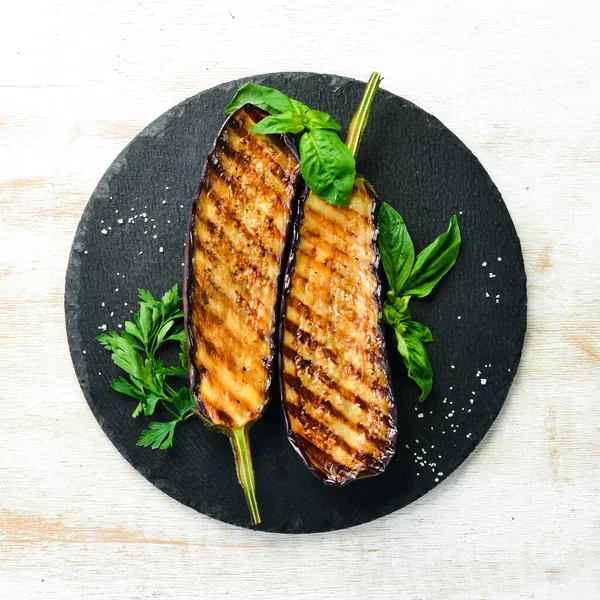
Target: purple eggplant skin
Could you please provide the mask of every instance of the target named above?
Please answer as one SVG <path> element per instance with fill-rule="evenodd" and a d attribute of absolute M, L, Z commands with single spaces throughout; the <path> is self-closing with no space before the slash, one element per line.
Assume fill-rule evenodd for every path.
<path fill-rule="evenodd" d="M 194 309 L 192 295 L 194 274 L 193 261 L 195 247 L 194 228 L 202 191 L 206 187 L 211 165 L 215 164 L 215 157 L 232 123 L 240 119 L 241 114 L 250 113 L 253 121 L 258 122 L 268 114 L 254 105 L 246 105 L 229 116 L 225 121 L 203 167 L 200 181 L 188 223 L 184 269 L 184 310 L 191 385 L 198 408 L 204 418 L 213 425 L 229 427 L 245 424 L 228 419 L 224 414 L 222 419 L 215 418 L 214 412 L 208 410 L 199 391 L 203 367 L 195 359 L 197 348 L 197 342 L 192 326 Z M 268 402 L 273 396 L 275 391 L 274 387 L 277 349 L 279 312 L 282 283 L 281 270 L 289 252 L 290 234 L 296 211 L 298 192 L 304 188 L 299 173 L 299 156 L 293 139 L 286 134 L 264 136 L 243 131 L 243 135 L 269 140 L 283 154 L 287 154 L 292 167 L 289 174 L 289 180 L 284 182 L 288 190 L 289 202 L 289 215 L 285 226 L 284 243 L 277 259 L 280 266 L 276 281 L 276 301 L 273 306 L 271 314 L 272 327 L 269 336 L 270 355 L 267 359 L 266 368 L 268 375 L 266 387 L 264 391 L 265 399 L 258 410 L 253 411 L 251 421 L 257 420 L 262 414 Z M 268 236 L 269 229 L 265 228 L 262 232 L 263 242 Z M 247 376 L 241 370 L 239 376 L 244 380 Z M 244 262 L 244 257 L 237 256 L 236 261 Z M 252 353 L 252 348 L 248 347 L 248 352 Z M 239 131 L 239 126 L 234 127 Z"/>
<path fill-rule="evenodd" d="M 382 473 L 394 455 L 397 437 L 397 411 L 391 387 L 391 379 L 382 324 L 381 278 L 379 271 L 378 227 L 377 215 L 381 204 L 371 186 L 360 175 L 356 180 L 353 195 L 360 193 L 370 199 L 369 219 L 372 226 L 372 237 L 370 241 L 370 276 L 375 284 L 372 295 L 371 316 L 376 312 L 376 327 L 373 331 L 380 353 L 374 361 L 381 385 L 376 382 L 380 404 L 385 409 L 366 423 L 346 418 L 333 405 L 329 393 L 336 395 L 341 389 L 351 403 L 353 395 L 344 384 L 343 377 L 337 380 L 327 375 L 332 362 L 339 366 L 340 373 L 351 367 L 345 365 L 343 356 L 336 355 L 336 349 L 345 346 L 343 337 L 335 341 L 335 333 L 325 335 L 320 341 L 312 336 L 323 333 L 314 327 L 315 315 L 305 308 L 304 321 L 309 332 L 292 322 L 300 316 L 298 309 L 293 320 L 288 319 L 290 302 L 298 302 L 292 297 L 294 277 L 308 202 L 312 207 L 308 211 L 314 221 L 314 207 L 320 207 L 325 211 L 337 210 L 336 220 L 352 207 L 343 208 L 329 206 L 311 193 L 301 195 L 292 233 L 291 249 L 285 273 L 280 313 L 279 359 L 280 391 L 289 441 L 312 473 L 327 484 L 344 485 L 358 479 L 374 476 Z M 339 417 L 343 424 L 367 437 L 377 431 L 383 434 L 377 441 L 370 454 L 350 446 L 331 430 L 332 417 L 334 425 Z M 321 293 L 320 301 L 330 307 L 332 323 L 335 329 L 336 295 L 324 271 L 324 287 L 317 291 Z M 315 256 L 310 268 L 315 275 L 335 257 L 326 257 L 326 238 L 320 249 L 319 260 Z M 309 281 L 300 292 L 310 298 Z M 358 393 L 353 396 L 358 404 L 365 402 Z M 356 314 L 360 322 L 361 307 L 357 306 Z M 306 262 L 306 247 L 301 253 Z M 293 346 L 301 352 L 302 356 L 294 351 Z M 324 221 L 322 231 L 328 231 Z M 316 382 L 313 391 L 307 389 Z M 337 458 L 332 458 L 331 453 L 337 454 Z M 340 253 L 338 248 L 331 253 Z M 343 455 L 350 460 L 340 459 Z"/>

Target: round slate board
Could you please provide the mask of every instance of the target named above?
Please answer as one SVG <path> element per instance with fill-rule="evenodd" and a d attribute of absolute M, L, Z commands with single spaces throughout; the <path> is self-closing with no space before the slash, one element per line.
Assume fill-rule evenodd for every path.
<path fill-rule="evenodd" d="M 369 179 L 382 199 L 396 207 L 405 219 L 418 252 L 446 229 L 451 215 L 457 213 L 464 243 L 456 266 L 427 299 L 412 301 L 413 318 L 430 326 L 436 342 L 427 345 L 435 375 L 434 389 L 426 402 L 418 404 L 418 388 L 408 380 L 392 340 L 388 340 L 394 391 L 399 411 L 399 435 L 396 455 L 383 475 L 338 488 L 324 485 L 308 472 L 286 439 L 280 405 L 275 401 L 250 432 L 258 496 L 263 522 L 257 529 L 290 533 L 318 532 L 343 528 L 370 521 L 400 508 L 426 493 L 461 464 L 487 431 L 500 410 L 518 366 L 526 325 L 526 281 L 519 239 L 498 190 L 473 154 L 438 120 L 407 101 L 381 89 L 376 98 L 358 162 L 358 170 Z M 134 401 L 111 390 L 109 380 L 122 374 L 94 338 L 103 330 L 117 329 L 137 311 L 137 287 L 161 294 L 177 282 L 181 290 L 185 228 L 204 160 L 225 117 L 223 108 L 245 79 L 220 85 L 186 100 L 154 121 L 121 152 L 99 183 L 84 212 L 73 243 L 66 279 L 65 307 L 68 336 L 73 363 L 85 397 L 102 428 L 126 459 L 143 475 L 167 494 L 207 515 L 239 526 L 250 527 L 244 496 L 237 481 L 229 441 L 194 418 L 177 428 L 174 447 L 164 452 L 136 447 L 136 440 L 150 418 L 131 419 Z M 254 82 L 275 87 L 313 107 L 330 113 L 346 126 L 359 102 L 365 84 L 347 78 L 309 73 L 280 73 L 253 77 Z"/>

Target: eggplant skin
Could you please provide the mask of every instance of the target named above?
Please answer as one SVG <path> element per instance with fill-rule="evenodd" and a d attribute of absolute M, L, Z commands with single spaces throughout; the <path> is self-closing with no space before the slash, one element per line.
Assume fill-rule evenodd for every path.
<path fill-rule="evenodd" d="M 378 274 L 379 264 L 377 215 L 380 201 L 364 178 L 357 177 L 348 207 L 332 206 L 310 193 L 300 199 L 286 272 L 282 300 L 280 331 L 280 387 L 289 440 L 312 472 L 327 484 L 344 485 L 356 479 L 382 474 L 394 454 L 397 436 L 396 411 L 381 319 L 381 286 Z"/>
<path fill-rule="evenodd" d="M 201 413 L 210 424 L 229 429 L 245 426 L 259 418 L 272 394 L 273 374 L 280 303 L 282 266 L 289 249 L 288 241 L 299 183 L 299 158 L 293 141 L 288 135 L 260 135 L 251 131 L 252 126 L 266 116 L 266 112 L 252 105 L 245 105 L 226 119 L 204 166 L 190 216 L 186 244 L 184 280 L 184 311 L 191 386 L 196 403 Z"/>

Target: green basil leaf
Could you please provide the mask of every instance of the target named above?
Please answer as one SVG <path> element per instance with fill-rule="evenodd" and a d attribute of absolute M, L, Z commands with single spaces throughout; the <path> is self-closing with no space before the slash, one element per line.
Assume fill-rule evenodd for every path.
<path fill-rule="evenodd" d="M 299 148 L 301 159 L 301 173 L 311 191 L 320 198 L 332 204 L 344 206 L 348 205 L 356 174 L 355 161 L 350 151 L 336 133 L 330 130 L 318 129 L 304 133 L 300 141 Z"/>
<path fill-rule="evenodd" d="M 380 254 L 385 273 L 391 289 L 395 294 L 400 294 L 402 287 L 408 278 L 413 267 L 415 255 L 413 243 L 407 228 L 400 214 L 389 204 L 383 203 L 380 209 L 378 221 L 380 230 L 379 243 Z"/>
<path fill-rule="evenodd" d="M 424 343 L 428 343 L 433 341 L 433 337 L 431 332 L 429 328 L 423 324 L 411 320 L 407 327 L 407 329 L 417 337 L 420 341 Z"/>
<path fill-rule="evenodd" d="M 253 104 L 270 113 L 275 114 L 287 111 L 292 109 L 292 103 L 291 99 L 281 92 L 275 89 L 249 82 L 240 88 L 235 94 L 230 102 L 225 109 L 226 114 L 230 114 L 247 104 Z"/>
<path fill-rule="evenodd" d="M 427 296 L 444 275 L 450 270 L 455 263 L 460 249 L 461 237 L 457 219 L 454 214 L 450 221 L 448 230 L 418 254 L 411 272 L 401 291 L 402 295 L 407 295 L 421 298 Z"/>
<path fill-rule="evenodd" d="M 402 333 L 407 327 L 411 320 L 410 312 L 408 309 L 408 302 L 410 298 L 408 296 L 400 298 L 395 297 L 392 291 L 387 293 L 387 298 L 383 306 L 383 315 L 386 323 Z"/>
<path fill-rule="evenodd" d="M 303 118 L 305 126 L 310 130 L 318 129 L 341 130 L 341 126 L 327 113 L 321 111 L 309 109 L 304 113 Z"/>
<path fill-rule="evenodd" d="M 408 330 L 402 334 L 395 330 L 397 346 L 408 372 L 408 376 L 420 386 L 421 390 L 421 394 L 419 398 L 419 402 L 424 401 L 428 396 L 432 388 L 433 380 L 433 372 L 427 352 L 422 342 L 415 334 L 411 333 Z"/>
<path fill-rule="evenodd" d="M 302 115 L 295 111 L 287 111 L 282 113 L 266 117 L 252 127 L 252 131 L 259 134 L 299 133 L 306 128 L 303 122 Z"/>

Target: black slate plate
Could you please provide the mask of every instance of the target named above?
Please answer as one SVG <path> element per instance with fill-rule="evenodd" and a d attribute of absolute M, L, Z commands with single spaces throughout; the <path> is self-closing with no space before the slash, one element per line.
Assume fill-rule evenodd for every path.
<path fill-rule="evenodd" d="M 436 375 L 432 394 L 425 403 L 418 404 L 418 388 L 408 381 L 396 351 L 389 353 L 399 411 L 398 452 L 384 475 L 339 488 L 326 486 L 308 472 L 286 440 L 280 406 L 273 403 L 251 433 L 258 499 L 263 519 L 259 529 L 295 533 L 335 530 L 366 522 L 401 508 L 427 492 L 461 464 L 487 431 L 500 410 L 518 366 L 526 325 L 526 296 L 525 273 L 518 237 L 498 190 L 473 154 L 438 120 L 407 101 L 381 89 L 377 96 L 357 165 L 383 198 L 403 214 L 418 251 L 446 229 L 451 214 L 457 213 L 463 236 L 462 250 L 455 268 L 427 299 L 413 301 L 413 317 L 431 327 L 436 342 L 427 346 Z M 136 440 L 147 421 L 130 418 L 135 403 L 111 390 L 108 381 L 121 373 L 95 339 L 103 328 L 116 329 L 137 310 L 137 287 L 147 288 L 159 294 L 182 279 L 183 246 L 188 215 L 204 160 L 225 117 L 223 108 L 245 79 L 214 87 L 183 102 L 154 121 L 122 151 L 97 186 L 83 214 L 73 244 L 66 280 L 65 307 L 69 344 L 77 376 L 90 407 L 109 438 L 136 469 L 167 494 L 209 516 L 244 527 L 249 526 L 248 511 L 235 475 L 233 456 L 227 438 L 207 430 L 198 419 L 178 427 L 174 447 L 165 453 L 136 447 Z M 346 126 L 361 97 L 364 83 L 340 77 L 307 73 L 281 73 L 253 77 L 253 81 L 278 88 L 313 107 L 329 112 Z"/>

